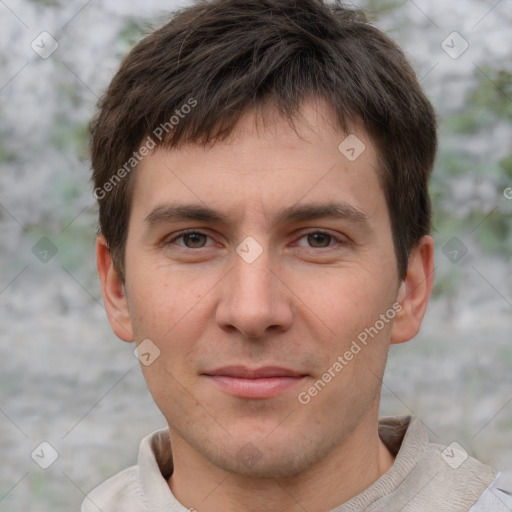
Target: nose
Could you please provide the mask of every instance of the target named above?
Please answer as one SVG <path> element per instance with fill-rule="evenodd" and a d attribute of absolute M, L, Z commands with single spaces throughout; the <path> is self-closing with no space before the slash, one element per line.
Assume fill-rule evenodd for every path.
<path fill-rule="evenodd" d="M 269 251 L 265 249 L 254 261 L 247 260 L 235 253 L 233 267 L 222 282 L 221 296 L 216 313 L 216 320 L 219 327 L 225 330 L 240 332 L 245 338 L 255 340 L 266 337 L 271 333 L 283 332 L 290 328 L 292 322 L 291 291 L 286 285 L 286 278 L 283 274 L 282 267 L 271 261 Z"/>

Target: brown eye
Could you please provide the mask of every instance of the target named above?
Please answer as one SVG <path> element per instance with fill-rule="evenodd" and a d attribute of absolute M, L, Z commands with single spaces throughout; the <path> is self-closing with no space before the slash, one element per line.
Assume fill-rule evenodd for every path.
<path fill-rule="evenodd" d="M 185 241 L 185 245 L 190 246 L 187 244 L 187 240 L 192 246 L 191 248 L 203 247 L 205 245 L 201 243 L 201 237 L 205 237 L 207 236 L 200 233 L 189 233 L 182 236 L 183 240 Z"/>
<path fill-rule="evenodd" d="M 312 244 L 313 247 L 327 247 L 331 244 L 329 243 L 333 237 L 330 235 L 326 233 L 320 232 L 316 232 L 307 235 L 308 239 L 308 242 Z"/>
<path fill-rule="evenodd" d="M 345 246 L 349 244 L 349 240 L 342 236 L 336 236 L 330 233 L 322 231 L 312 231 L 305 234 L 298 239 L 300 240 L 307 239 L 307 245 L 302 243 L 297 243 L 297 246 L 312 249 L 327 249 Z"/>
<path fill-rule="evenodd" d="M 166 241 L 166 245 L 174 243 L 177 240 L 182 239 L 185 245 L 177 244 L 183 247 L 191 249 L 195 249 L 202 248 L 206 246 L 206 240 L 209 236 L 204 233 L 196 231 L 190 231 L 186 232 L 183 232 L 177 235 L 167 242 Z"/>

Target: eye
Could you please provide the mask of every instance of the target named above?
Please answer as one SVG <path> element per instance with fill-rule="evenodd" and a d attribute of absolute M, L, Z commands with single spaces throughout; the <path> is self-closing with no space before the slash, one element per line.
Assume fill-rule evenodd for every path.
<path fill-rule="evenodd" d="M 307 246 L 310 248 L 315 248 L 319 249 L 331 247 L 337 244 L 329 243 L 333 241 L 345 246 L 349 243 L 347 239 L 335 236 L 330 233 L 323 231 L 311 231 L 301 236 L 298 240 L 301 240 L 307 238 L 307 242 L 312 245 Z M 199 249 L 207 247 L 206 240 L 210 236 L 200 231 L 188 230 L 179 233 L 171 239 L 165 242 L 165 245 L 169 245 L 175 243 L 177 240 L 182 239 L 184 245 L 178 244 L 181 247 L 188 249 Z M 299 246 L 304 247 L 304 246 L 299 244 Z"/>
<path fill-rule="evenodd" d="M 335 241 L 342 245 L 347 245 L 349 241 L 341 237 L 337 237 L 327 232 L 321 231 L 312 231 L 305 234 L 298 239 L 300 240 L 306 238 L 308 243 L 313 245 L 307 246 L 310 248 L 326 248 L 331 247 L 335 245 L 328 242 Z"/>
<path fill-rule="evenodd" d="M 199 231 L 189 230 L 191 231 L 185 231 L 180 233 L 171 239 L 165 242 L 166 245 L 174 243 L 177 239 L 183 239 L 185 244 L 184 248 L 196 249 L 205 247 L 205 243 L 202 243 L 201 238 L 203 239 L 208 238 L 208 235 Z"/>

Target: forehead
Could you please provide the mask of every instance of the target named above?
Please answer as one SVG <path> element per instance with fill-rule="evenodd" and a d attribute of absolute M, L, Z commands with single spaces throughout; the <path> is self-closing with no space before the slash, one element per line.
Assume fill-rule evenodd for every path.
<path fill-rule="evenodd" d="M 352 123 L 351 133 L 344 133 L 339 129 L 328 105 L 321 101 L 305 103 L 293 126 L 275 110 L 268 108 L 262 112 L 250 111 L 243 116 L 229 137 L 208 147 L 188 143 L 174 149 L 158 149 L 141 161 L 135 173 L 132 213 L 140 219 L 158 206 L 177 199 L 220 208 L 234 220 L 250 211 L 268 217 L 282 215 L 283 209 L 303 201 L 343 202 L 369 216 L 381 204 L 384 198 L 377 172 L 378 156 L 375 147 L 360 123 Z"/>

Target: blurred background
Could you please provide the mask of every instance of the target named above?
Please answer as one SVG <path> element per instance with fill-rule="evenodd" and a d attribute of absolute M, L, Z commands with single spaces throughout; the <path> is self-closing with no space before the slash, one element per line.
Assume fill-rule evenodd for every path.
<path fill-rule="evenodd" d="M 148 393 L 132 348 L 115 337 L 107 323 L 95 267 L 94 244 L 97 212 L 87 157 L 87 125 L 97 101 L 129 48 L 171 11 L 188 1 L 0 0 L 0 372 L 0 511 L 78 511 L 86 493 L 111 475 L 136 462 L 139 441 L 147 434 L 167 425 Z M 512 7 L 510 0 L 367 1 L 352 2 L 367 9 L 374 22 L 404 48 L 440 118 L 440 149 L 431 185 L 435 211 L 436 268 L 435 291 L 420 333 L 413 341 L 392 347 L 383 386 L 381 415 L 417 414 L 428 427 L 431 441 L 445 445 L 457 440 L 472 456 L 503 469 L 512 470 Z"/>

